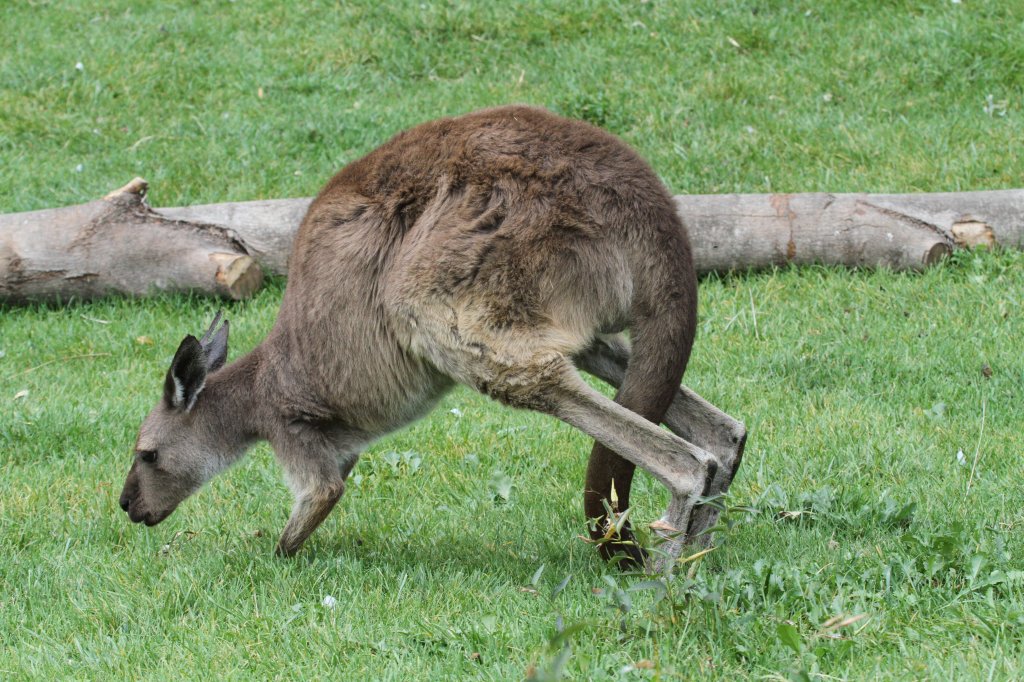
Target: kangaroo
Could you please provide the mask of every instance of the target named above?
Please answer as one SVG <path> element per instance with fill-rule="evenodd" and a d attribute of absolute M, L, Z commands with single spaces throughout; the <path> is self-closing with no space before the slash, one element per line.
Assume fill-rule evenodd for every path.
<path fill-rule="evenodd" d="M 608 513 L 627 510 L 634 467 L 639 465 L 667 487 L 672 498 L 663 518 L 651 526 L 666 537 L 665 558 L 677 558 L 684 543 L 701 537 L 716 522 L 717 510 L 707 499 L 726 492 L 740 463 L 747 433 L 743 425 L 680 384 L 696 333 L 697 285 L 688 237 L 668 193 L 648 164 L 618 138 L 586 123 L 562 118 L 537 107 L 509 106 L 428 122 L 401 133 L 336 174 L 313 201 L 297 233 L 289 262 L 289 277 L 278 317 L 267 337 L 251 351 L 228 365 L 228 323 L 218 314 L 201 340 L 187 335 L 176 351 L 164 382 L 162 398 L 141 425 L 120 503 L 132 521 L 154 526 L 216 474 L 236 462 L 256 440 L 270 441 L 296 501 L 276 548 L 279 555 L 293 555 L 338 502 L 360 453 L 374 440 L 425 415 L 457 381 L 509 406 L 543 412 L 574 426 L 596 440 L 587 471 L 583 505 L 594 537 L 615 539 L 599 545 L 604 556 L 641 564 L 648 559 L 624 523 L 616 536 Z M 617 388 L 614 401 L 582 381 L 580 368 Z"/>

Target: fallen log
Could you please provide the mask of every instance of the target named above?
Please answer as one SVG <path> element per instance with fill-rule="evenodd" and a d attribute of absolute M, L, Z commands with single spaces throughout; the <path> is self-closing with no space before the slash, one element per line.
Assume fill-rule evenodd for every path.
<path fill-rule="evenodd" d="M 154 291 L 192 290 L 234 299 L 248 297 L 260 284 L 262 272 L 285 275 L 293 236 L 310 202 L 309 198 L 225 203 L 171 208 L 150 208 L 144 201 L 146 182 L 138 179 L 103 199 L 80 206 L 0 216 L 0 303 L 95 297 L 114 292 L 141 295 Z M 679 212 L 689 228 L 695 263 L 699 272 L 757 269 L 779 265 L 819 263 L 852 267 L 886 267 L 896 270 L 920 270 L 938 261 L 956 248 L 982 244 L 1024 248 L 1024 189 L 973 192 L 905 194 L 838 194 L 680 195 L 675 198 Z"/>
<path fill-rule="evenodd" d="M 0 303 L 19 304 L 34 301 L 67 301 L 71 299 L 92 299 L 111 294 L 145 295 L 157 292 L 198 291 L 230 299 L 248 298 L 262 285 L 262 269 L 248 253 L 244 242 L 226 226 L 179 221 L 162 216 L 143 201 L 148 184 L 138 179 L 94 202 L 65 208 L 0 215 Z"/>
<path fill-rule="evenodd" d="M 820 263 L 853 267 L 888 267 L 896 270 L 921 269 L 949 254 L 953 248 L 1000 245 L 1024 249 L 1024 189 L 973 192 L 888 195 L 882 194 L 827 194 L 681 195 L 675 197 L 679 213 L 689 227 L 696 266 L 701 273 L 763 268 L 775 265 Z M 286 275 L 291 239 L 311 199 L 285 199 L 157 209 L 158 213 L 172 219 L 224 225 L 237 232 L 266 271 Z"/>
<path fill-rule="evenodd" d="M 1024 247 L 1024 189 L 974 192 L 889 195 L 879 194 L 832 194 L 682 195 L 675 197 L 678 210 L 689 228 L 697 267 L 700 272 L 758 269 L 776 265 L 818 263 L 854 267 L 886 267 L 896 270 L 918 270 L 939 261 L 957 247 L 992 246 Z"/>

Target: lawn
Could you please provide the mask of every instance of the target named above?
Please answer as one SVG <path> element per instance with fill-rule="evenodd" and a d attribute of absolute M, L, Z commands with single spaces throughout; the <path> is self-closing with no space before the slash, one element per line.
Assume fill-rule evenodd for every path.
<path fill-rule="evenodd" d="M 232 321 L 232 358 L 256 345 L 273 321 L 285 283 L 274 280 L 251 301 L 231 304 L 184 296 L 0 309 L 0 676 L 4 679 L 515 679 L 561 675 L 574 679 L 1019 679 L 1024 676 L 1024 400 L 1024 255 L 966 252 L 920 275 L 810 267 L 705 277 L 701 284 L 700 332 L 685 382 L 748 425 L 751 435 L 716 548 L 666 583 L 608 568 L 585 541 L 581 503 L 588 439 L 547 417 L 504 409 L 467 389 L 452 392 L 431 416 L 369 449 L 338 508 L 295 559 L 281 561 L 271 554 L 291 501 L 269 449 L 262 445 L 154 529 L 131 526 L 116 504 L 139 421 L 160 394 L 162 378 L 182 334 L 200 332 L 220 306 Z M 86 202 L 141 174 L 153 184 L 152 203 L 166 205 L 312 195 L 332 172 L 416 121 L 511 101 L 538 104 L 603 125 L 640 150 L 675 192 L 938 191 L 1021 187 L 1024 161 L 1024 4 L 1003 2 L 543 2 L 513 3 L 38 2 L 0 4 L 0 212 Z M 667 497 L 649 477 L 635 483 L 636 519 L 654 519 Z"/>

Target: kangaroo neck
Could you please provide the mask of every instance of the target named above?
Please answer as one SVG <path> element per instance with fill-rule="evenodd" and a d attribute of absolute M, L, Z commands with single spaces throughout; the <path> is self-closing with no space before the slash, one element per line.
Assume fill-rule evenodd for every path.
<path fill-rule="evenodd" d="M 213 422 L 212 426 L 226 444 L 239 449 L 239 456 L 254 441 L 267 438 L 268 411 L 267 388 L 263 370 L 262 354 L 258 348 L 209 375 L 201 398 L 212 402 L 218 408 L 207 412 Z"/>

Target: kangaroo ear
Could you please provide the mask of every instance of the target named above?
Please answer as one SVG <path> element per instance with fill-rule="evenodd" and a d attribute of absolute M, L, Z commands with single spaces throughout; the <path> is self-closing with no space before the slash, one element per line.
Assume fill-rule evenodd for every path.
<path fill-rule="evenodd" d="M 223 325 L 217 328 L 222 318 L 222 314 L 219 310 L 212 323 L 199 342 L 206 355 L 206 368 L 208 372 L 212 372 L 224 365 L 228 351 L 228 345 L 229 325 L 227 320 L 223 320 Z"/>
<path fill-rule="evenodd" d="M 193 407 L 198 396 L 204 387 L 207 373 L 206 355 L 199 341 L 190 335 L 185 337 L 179 346 L 165 379 L 164 398 L 167 404 L 173 408 L 187 412 Z"/>

